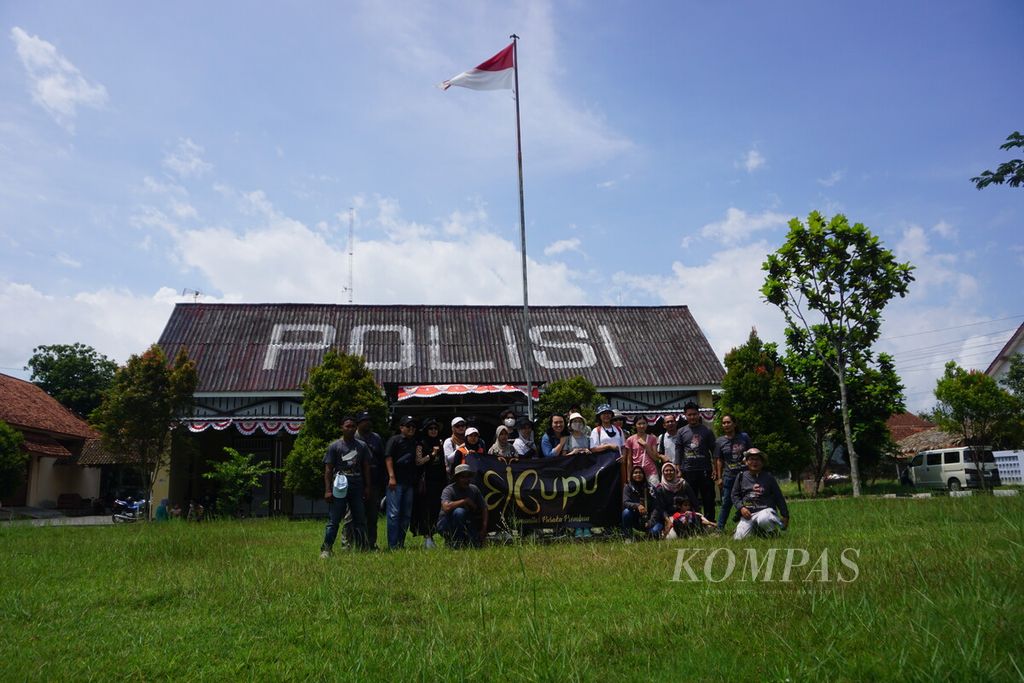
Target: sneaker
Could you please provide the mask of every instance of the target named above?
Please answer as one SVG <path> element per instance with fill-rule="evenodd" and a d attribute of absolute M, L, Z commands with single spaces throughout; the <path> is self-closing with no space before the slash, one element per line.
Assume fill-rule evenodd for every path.
<path fill-rule="evenodd" d="M 320 556 L 321 559 L 329 559 L 333 556 L 331 550 L 325 549 L 321 551 Z"/>
<path fill-rule="evenodd" d="M 583 538 L 584 536 L 584 529 L 580 528 L 577 528 L 574 533 L 574 538 L 579 539 Z"/>
<path fill-rule="evenodd" d="M 582 531 L 582 537 L 585 538 L 590 538 L 592 537 L 592 533 L 591 529 L 585 527 Z"/>
<path fill-rule="evenodd" d="M 424 547 L 427 549 L 432 549 L 436 548 L 436 544 L 430 536 L 426 537 Z"/>

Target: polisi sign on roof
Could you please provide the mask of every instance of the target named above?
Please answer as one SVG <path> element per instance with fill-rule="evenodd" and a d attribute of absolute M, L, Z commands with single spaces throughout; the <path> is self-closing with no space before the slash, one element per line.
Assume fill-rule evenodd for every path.
<path fill-rule="evenodd" d="M 409 306 L 293 304 L 177 304 L 159 342 L 170 357 L 183 346 L 197 363 L 200 380 L 198 392 L 250 392 L 299 391 L 311 368 L 318 364 L 329 347 L 362 356 L 381 384 L 507 383 L 523 381 L 527 347 L 519 306 Z M 581 374 L 599 387 L 633 387 L 718 386 L 725 371 L 686 306 L 669 307 L 531 307 L 528 336 L 533 365 L 533 381 L 539 383 Z"/>

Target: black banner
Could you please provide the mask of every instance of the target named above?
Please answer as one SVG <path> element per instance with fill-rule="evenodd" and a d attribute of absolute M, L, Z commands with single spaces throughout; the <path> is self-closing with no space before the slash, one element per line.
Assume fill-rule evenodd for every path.
<path fill-rule="evenodd" d="M 475 474 L 475 483 L 479 488 L 489 509 L 489 528 L 494 530 L 511 523 L 538 527 L 591 525 L 618 527 L 621 517 L 622 483 L 618 452 L 604 452 L 598 454 L 532 459 L 511 459 L 486 455 L 471 457 L 467 460 Z"/>

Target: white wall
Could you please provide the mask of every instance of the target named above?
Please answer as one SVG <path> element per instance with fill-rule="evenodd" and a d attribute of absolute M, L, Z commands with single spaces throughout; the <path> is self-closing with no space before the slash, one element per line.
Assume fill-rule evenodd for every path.
<path fill-rule="evenodd" d="M 33 456 L 30 471 L 30 481 L 26 504 L 30 506 L 41 507 L 54 507 L 60 495 L 66 493 L 77 493 L 83 498 L 94 498 L 99 495 L 100 483 L 100 468 L 56 464 L 60 458 Z"/>

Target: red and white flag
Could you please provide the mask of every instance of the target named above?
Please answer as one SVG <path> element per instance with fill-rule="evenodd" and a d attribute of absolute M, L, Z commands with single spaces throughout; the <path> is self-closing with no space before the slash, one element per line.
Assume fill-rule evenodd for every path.
<path fill-rule="evenodd" d="M 443 91 L 452 86 L 457 86 L 480 90 L 514 89 L 514 43 L 510 45 L 475 68 L 459 74 L 443 82 L 439 86 Z"/>

